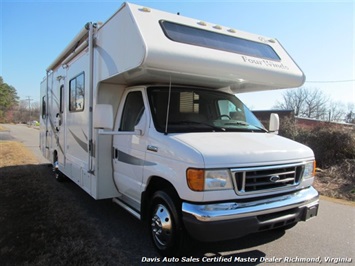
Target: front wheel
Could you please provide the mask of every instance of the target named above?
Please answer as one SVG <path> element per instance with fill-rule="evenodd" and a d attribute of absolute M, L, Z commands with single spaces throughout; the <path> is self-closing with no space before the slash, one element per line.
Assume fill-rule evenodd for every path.
<path fill-rule="evenodd" d="M 183 250 L 184 246 L 183 246 L 187 236 L 183 228 L 180 216 L 177 208 L 178 204 L 178 198 L 170 195 L 177 194 L 173 192 L 168 193 L 164 191 L 158 191 L 153 194 L 151 207 L 150 208 L 150 215 L 149 219 L 151 236 L 153 243 L 157 249 L 160 254 L 164 256 L 178 256 Z"/>

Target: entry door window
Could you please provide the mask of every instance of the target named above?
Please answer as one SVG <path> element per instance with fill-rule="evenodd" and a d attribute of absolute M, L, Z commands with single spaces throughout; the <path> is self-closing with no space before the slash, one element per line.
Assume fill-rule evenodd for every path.
<path fill-rule="evenodd" d="M 72 112 L 79 112 L 84 110 L 85 87 L 84 86 L 84 73 L 81 73 L 81 74 L 69 81 L 69 111 Z"/>
<path fill-rule="evenodd" d="M 144 104 L 142 94 L 140 91 L 133 91 L 135 92 L 130 92 L 127 96 L 124 108 L 120 125 L 120 131 L 134 131 L 134 127 L 138 124 L 141 118 L 144 111 Z"/>
<path fill-rule="evenodd" d="M 43 96 L 42 99 L 42 118 L 44 119 L 46 116 L 46 96 Z"/>

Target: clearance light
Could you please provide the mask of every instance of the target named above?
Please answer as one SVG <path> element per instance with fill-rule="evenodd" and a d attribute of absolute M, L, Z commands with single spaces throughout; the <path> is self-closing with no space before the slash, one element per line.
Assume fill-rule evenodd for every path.
<path fill-rule="evenodd" d="M 313 176 L 317 175 L 316 174 L 316 161 L 315 159 L 313 163 L 314 165 L 313 172 Z"/>
<path fill-rule="evenodd" d="M 198 21 L 200 22 L 197 22 L 197 24 L 202 26 L 206 26 L 208 25 L 204 22 L 202 21 Z"/>
<path fill-rule="evenodd" d="M 235 30 L 231 28 L 232 29 L 228 29 L 227 31 L 232 33 L 236 33 L 236 30 Z"/>
<path fill-rule="evenodd" d="M 140 11 L 145 12 L 151 12 L 151 9 L 146 7 L 143 7 L 139 9 Z"/>
<path fill-rule="evenodd" d="M 220 30 L 223 28 L 219 25 L 215 25 L 215 26 L 212 27 L 219 30 Z"/>

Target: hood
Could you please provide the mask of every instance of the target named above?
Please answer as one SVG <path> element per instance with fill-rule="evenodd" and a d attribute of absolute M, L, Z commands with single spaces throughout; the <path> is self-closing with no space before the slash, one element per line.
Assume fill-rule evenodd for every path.
<path fill-rule="evenodd" d="M 229 167 L 248 166 L 267 165 L 297 162 L 313 159 L 314 155 L 312 150 L 306 146 L 292 140 L 273 134 L 265 133 L 215 132 L 213 133 L 198 133 L 176 134 L 173 138 L 199 151 L 203 157 L 207 168 L 220 167 Z"/>

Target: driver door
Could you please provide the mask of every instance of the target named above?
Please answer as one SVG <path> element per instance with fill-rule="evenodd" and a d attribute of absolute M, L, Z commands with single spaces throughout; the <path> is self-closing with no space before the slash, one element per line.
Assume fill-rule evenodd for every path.
<path fill-rule="evenodd" d="M 146 109 L 144 103 L 142 91 L 138 89 L 136 90 L 131 90 L 124 95 L 125 101 L 121 116 L 118 122 L 119 124 L 118 131 L 126 134 L 118 135 L 114 135 L 113 147 L 114 149 L 113 156 L 114 178 L 117 188 L 122 195 L 122 199 L 131 206 L 137 209 L 139 208 L 141 193 L 140 193 L 143 176 L 143 170 L 145 158 L 145 154 L 147 145 L 146 136 L 143 134 L 134 133 L 136 124 L 137 126 L 144 115 Z"/>

